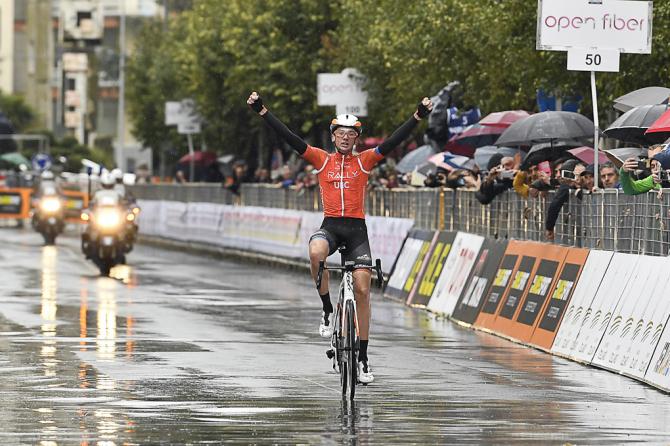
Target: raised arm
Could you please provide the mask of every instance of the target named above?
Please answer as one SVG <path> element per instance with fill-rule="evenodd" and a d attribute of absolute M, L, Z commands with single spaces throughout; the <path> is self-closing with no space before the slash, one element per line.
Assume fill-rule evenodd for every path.
<path fill-rule="evenodd" d="M 425 97 L 418 105 L 414 115 L 393 132 L 391 136 L 384 141 L 378 146 L 377 150 L 381 155 L 385 156 L 395 148 L 409 136 L 420 120 L 428 116 L 432 112 L 433 105 L 429 98 Z"/>
<path fill-rule="evenodd" d="M 274 129 L 284 141 L 290 145 L 293 149 L 301 155 L 307 150 L 307 143 L 294 133 L 283 123 L 271 113 L 268 110 L 263 104 L 262 100 L 257 92 L 253 91 L 250 95 L 247 102 L 251 109 L 260 115 L 270 127 Z"/>

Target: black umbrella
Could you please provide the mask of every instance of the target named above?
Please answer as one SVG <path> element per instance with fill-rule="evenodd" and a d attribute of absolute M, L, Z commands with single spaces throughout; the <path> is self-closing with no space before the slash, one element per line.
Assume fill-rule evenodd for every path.
<path fill-rule="evenodd" d="M 631 92 L 615 99 L 613 107 L 619 111 L 626 112 L 636 107 L 643 105 L 648 105 L 667 104 L 670 96 L 670 88 L 660 87 L 646 87 Z"/>
<path fill-rule="evenodd" d="M 430 157 L 436 153 L 431 145 L 423 145 L 405 155 L 396 165 L 395 170 L 401 173 L 411 172 L 418 166 L 424 164 Z"/>
<path fill-rule="evenodd" d="M 557 140 L 547 143 L 541 143 L 533 145 L 521 164 L 521 169 L 526 169 L 533 165 L 546 161 L 554 161 L 558 159 L 566 153 L 568 149 L 582 146 L 582 143 L 574 140 Z"/>
<path fill-rule="evenodd" d="M 620 148 L 608 150 L 604 151 L 608 159 L 616 166 L 614 167 L 620 168 L 624 161 L 629 158 L 636 157 L 638 158 L 647 156 L 647 149 L 638 148 L 634 148 L 624 147 L 625 148 Z"/>
<path fill-rule="evenodd" d="M 515 156 L 519 151 L 518 149 L 490 145 L 477 148 L 474 154 L 474 158 L 475 162 L 481 169 L 486 170 L 488 165 L 489 160 L 496 154 L 500 154 L 504 157 L 508 156 L 511 157 Z"/>
<path fill-rule="evenodd" d="M 644 134 L 647 130 L 667 109 L 667 105 L 644 105 L 633 108 L 622 115 L 603 132 L 608 137 L 635 144 L 647 145 L 664 142 L 668 135 L 657 133 Z"/>
<path fill-rule="evenodd" d="M 592 121 L 578 113 L 561 111 L 545 111 L 517 121 L 507 128 L 497 141 L 496 145 L 508 146 L 529 145 L 536 143 L 555 141 L 561 139 L 582 139 L 594 137 L 594 125 Z"/>

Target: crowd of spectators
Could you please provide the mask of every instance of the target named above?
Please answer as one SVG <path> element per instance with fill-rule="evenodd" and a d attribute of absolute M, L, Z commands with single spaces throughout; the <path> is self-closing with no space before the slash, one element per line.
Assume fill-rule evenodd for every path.
<path fill-rule="evenodd" d="M 448 170 L 438 167 L 424 175 L 415 171 L 402 174 L 395 169 L 396 161 L 391 157 L 373 170 L 369 179 L 369 189 L 424 187 L 444 187 L 452 189 L 472 190 L 481 204 L 488 205 L 499 195 L 507 191 L 513 192 L 525 199 L 546 198 L 551 190 L 556 192 L 549 197 L 545 221 L 546 239 L 554 239 L 554 228 L 561 209 L 570 200 L 581 200 L 585 194 L 591 194 L 597 189 L 618 189 L 627 194 L 638 194 L 670 186 L 670 149 L 663 145 L 653 145 L 647 151 L 646 158 L 635 157 L 623 160 L 619 167 L 609 161 L 598 166 L 598 176 L 593 167 L 567 153 L 552 161 L 544 161 L 528 166 L 523 166 L 524 153 L 520 152 L 515 156 L 492 155 L 485 167 L 468 162 L 467 167 Z M 235 163 L 232 176 L 226 178 L 224 185 L 235 193 L 239 193 L 239 185 L 243 182 L 261 183 L 278 188 L 291 188 L 299 191 L 316 190 L 318 185 L 315 167 L 298 159 L 272 170 L 261 166 L 252 173 L 243 162 Z"/>

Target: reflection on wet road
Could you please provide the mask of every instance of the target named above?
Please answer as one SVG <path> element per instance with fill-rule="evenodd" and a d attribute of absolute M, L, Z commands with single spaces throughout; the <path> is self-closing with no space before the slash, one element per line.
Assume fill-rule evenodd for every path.
<path fill-rule="evenodd" d="M 306 274 L 140 246 L 128 256 L 130 265 L 113 269 L 113 279 L 99 277 L 94 267 L 83 260 L 75 237 L 62 237 L 56 247 L 42 247 L 38 233 L 5 229 L 0 232 L 0 266 L 3 272 L 0 290 L 0 438 L 1 444 L 90 445 L 233 443 L 328 444 L 480 444 L 541 443 L 608 444 L 628 442 L 666 443 L 670 437 L 668 396 L 620 376 L 575 364 L 443 321 L 376 296 L 373 305 L 373 338 L 370 349 L 377 382 L 358 391 L 355 405 L 341 403 L 337 378 L 324 354 L 327 345 L 315 334 L 320 305 Z"/>

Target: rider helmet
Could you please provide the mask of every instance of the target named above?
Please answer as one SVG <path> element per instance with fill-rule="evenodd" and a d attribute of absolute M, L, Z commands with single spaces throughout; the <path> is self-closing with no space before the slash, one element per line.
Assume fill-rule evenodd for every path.
<path fill-rule="evenodd" d="M 118 183 L 122 183 L 123 181 L 123 174 L 122 170 L 118 168 L 114 168 L 111 172 L 111 175 L 114 180 Z"/>
<path fill-rule="evenodd" d="M 349 114 L 340 114 L 335 117 L 331 122 L 330 127 L 330 131 L 332 135 L 335 131 L 335 130 L 341 127 L 351 128 L 351 129 L 355 130 L 359 137 L 362 132 L 362 124 L 355 115 Z"/>
<path fill-rule="evenodd" d="M 115 184 L 115 180 L 111 173 L 107 172 L 103 172 L 100 177 L 100 182 L 101 186 L 105 189 L 111 189 Z"/>
<path fill-rule="evenodd" d="M 44 180 L 49 181 L 54 180 L 54 175 L 51 171 L 45 170 L 47 171 L 43 171 L 40 176 L 41 180 Z"/>

